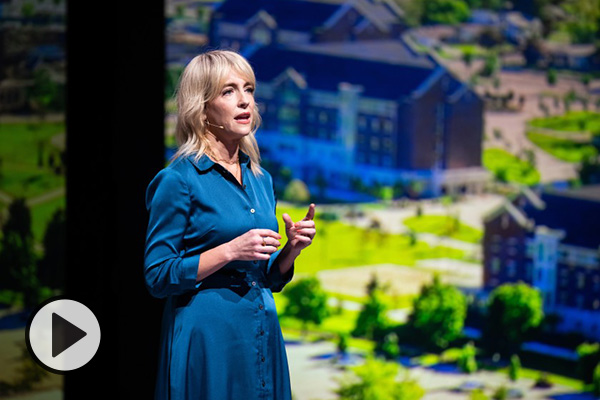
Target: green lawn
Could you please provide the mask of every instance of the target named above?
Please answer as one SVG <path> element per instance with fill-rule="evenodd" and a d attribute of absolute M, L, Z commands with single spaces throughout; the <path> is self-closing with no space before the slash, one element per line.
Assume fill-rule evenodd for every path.
<path fill-rule="evenodd" d="M 508 152 L 502 149 L 496 148 L 489 148 L 484 150 L 483 157 L 483 163 L 484 167 L 493 173 L 498 178 L 505 181 L 519 183 L 530 186 L 540 183 L 540 172 L 527 162 L 522 160 Z"/>
<path fill-rule="evenodd" d="M 49 155 L 53 154 L 58 162 L 58 150 L 51 144 L 51 138 L 56 135 L 65 132 L 65 122 L 47 122 L 45 123 L 0 123 L 0 190 L 14 197 L 24 197 L 31 198 L 42 194 L 48 191 L 65 185 L 64 174 L 57 175 L 46 165 Z M 45 166 L 38 167 L 38 157 L 40 150 Z"/>
<path fill-rule="evenodd" d="M 407 227 L 418 233 L 429 233 L 441 236 L 447 236 L 451 238 L 471 243 L 479 243 L 482 237 L 482 232 L 479 230 L 461 222 L 458 222 L 458 226 L 454 226 L 454 218 L 449 216 L 441 215 L 423 215 L 406 218 L 403 222 Z"/>
<path fill-rule="evenodd" d="M 588 131 L 600 134 L 600 113 L 588 111 L 573 111 L 560 116 L 555 116 L 544 118 L 536 118 L 529 121 L 530 125 L 536 127 L 560 131 L 575 132 Z"/>
<path fill-rule="evenodd" d="M 542 149 L 557 158 L 564 161 L 569 162 L 578 163 L 587 157 L 597 154 L 596 150 L 592 145 L 583 143 L 577 143 L 563 139 L 555 138 L 545 135 L 532 132 L 527 132 L 526 135 L 529 140 Z"/>
<path fill-rule="evenodd" d="M 433 247 L 424 242 L 417 242 L 414 246 L 410 246 L 410 239 L 404 235 L 390 234 L 384 234 L 336 221 L 329 222 L 317 221 L 317 235 L 312 245 L 304 250 L 302 255 L 296 262 L 296 271 L 304 273 L 315 273 L 321 270 L 389 263 L 411 266 L 415 264 L 416 260 L 430 258 L 446 258 L 463 259 L 467 256 L 464 251 L 452 248 L 440 246 Z M 293 221 L 301 220 L 305 215 L 307 207 L 298 207 L 284 206 L 280 204 L 276 210 L 282 236 L 282 246 L 286 241 L 284 226 L 281 215 L 286 212 L 290 215 Z"/>

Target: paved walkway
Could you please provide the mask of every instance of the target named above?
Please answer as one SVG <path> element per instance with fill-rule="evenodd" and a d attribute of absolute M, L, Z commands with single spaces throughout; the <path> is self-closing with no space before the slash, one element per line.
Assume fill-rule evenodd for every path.
<path fill-rule="evenodd" d="M 501 85 L 499 89 L 495 89 L 490 85 L 477 87 L 478 93 L 483 93 L 487 90 L 493 93 L 499 90 L 503 93 L 513 90 L 516 99 L 522 95 L 525 99 L 523 110 L 519 112 L 484 111 L 486 141 L 484 147 L 498 147 L 503 148 L 513 154 L 519 155 L 525 150 L 530 149 L 535 152 L 536 168 L 540 171 L 542 183 L 568 180 L 577 177 L 577 165 L 573 163 L 568 163 L 558 159 L 541 149 L 528 140 L 525 134 L 526 122 L 533 118 L 545 116 L 543 111 L 539 108 L 539 96 L 544 92 L 562 96 L 571 90 L 575 90 L 578 94 L 593 93 L 593 90 L 588 91 L 578 79 L 564 76 L 560 73 L 556 84 L 551 86 L 547 82 L 546 73 L 537 71 L 525 70 L 517 71 L 503 70 L 498 74 Z M 467 68 L 462 61 L 452 61 L 444 60 L 445 65 L 464 80 L 468 80 L 471 74 L 480 67 Z M 556 108 L 551 98 L 543 99 L 551 115 L 560 115 L 565 112 L 563 100 L 559 102 Z M 500 129 L 502 137 L 498 140 L 493 136 L 496 129 Z M 572 111 L 581 109 L 580 103 L 576 102 L 571 107 Z M 598 96 L 591 96 L 590 104 L 594 104 Z M 597 79 L 590 87 L 599 84 Z"/>

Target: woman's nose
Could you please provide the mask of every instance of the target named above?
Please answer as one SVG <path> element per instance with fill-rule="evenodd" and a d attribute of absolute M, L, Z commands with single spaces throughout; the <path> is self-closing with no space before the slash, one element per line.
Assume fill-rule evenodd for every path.
<path fill-rule="evenodd" d="M 239 99 L 239 106 L 242 108 L 246 108 L 249 104 L 250 101 L 249 98 L 250 95 L 246 93 L 242 93 Z"/>

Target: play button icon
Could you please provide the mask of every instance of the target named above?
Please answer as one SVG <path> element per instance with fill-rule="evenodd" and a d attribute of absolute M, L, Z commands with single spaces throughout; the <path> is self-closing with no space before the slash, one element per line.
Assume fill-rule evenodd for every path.
<path fill-rule="evenodd" d="M 88 334 L 56 313 L 52 313 L 52 357 L 56 357 Z"/>
<path fill-rule="evenodd" d="M 29 351 L 36 361 L 44 368 L 55 373 L 62 373 L 82 367 L 93 358 L 100 344 L 100 329 L 97 319 L 90 309 L 81 303 L 61 297 L 57 297 L 48 300 L 41 304 L 31 315 L 26 330 L 26 340 Z"/>

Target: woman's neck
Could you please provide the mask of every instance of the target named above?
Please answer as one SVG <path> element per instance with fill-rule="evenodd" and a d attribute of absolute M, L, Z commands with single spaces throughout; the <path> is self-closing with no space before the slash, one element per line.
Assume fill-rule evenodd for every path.
<path fill-rule="evenodd" d="M 237 162 L 239 157 L 239 148 L 240 150 L 239 142 L 226 142 L 219 140 L 213 135 L 209 135 L 209 139 L 210 145 L 207 151 L 208 156 L 216 160 L 213 161 L 223 162 L 227 163 L 232 164 Z"/>

